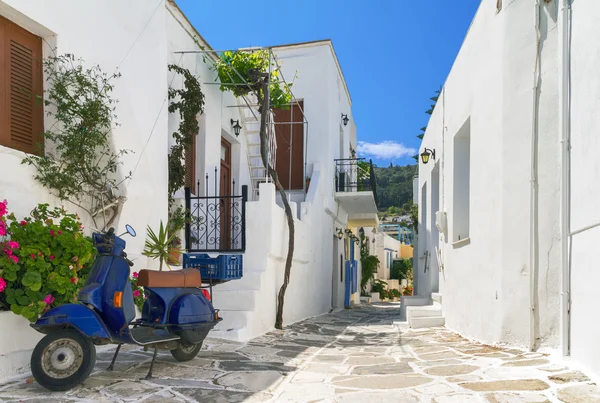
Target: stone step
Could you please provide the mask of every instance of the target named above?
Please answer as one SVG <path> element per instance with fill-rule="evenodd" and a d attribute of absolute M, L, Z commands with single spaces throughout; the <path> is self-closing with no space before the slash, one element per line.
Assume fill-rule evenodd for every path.
<path fill-rule="evenodd" d="M 431 297 L 433 301 L 438 303 L 441 304 L 442 304 L 442 294 L 438 293 L 432 293 Z"/>
<path fill-rule="evenodd" d="M 252 312 L 220 310 L 219 314 L 223 320 L 209 333 L 209 337 L 214 338 L 218 338 L 236 341 L 247 341 L 250 337 L 250 331 L 248 325 L 252 319 Z"/>
<path fill-rule="evenodd" d="M 245 290 L 241 289 L 235 290 L 220 290 L 215 287 L 213 290 L 213 306 L 217 309 L 224 311 L 231 311 L 250 312 L 256 310 L 256 293 L 259 291 L 253 290 Z"/>
<path fill-rule="evenodd" d="M 415 317 L 410 319 L 409 323 L 410 327 L 414 329 L 419 328 L 440 327 L 445 325 L 445 318 L 442 316 L 434 316 L 432 317 Z"/>
<path fill-rule="evenodd" d="M 438 304 L 427 306 L 408 306 L 406 309 L 406 316 L 408 322 L 413 318 L 431 317 L 442 316 L 442 311 L 441 306 Z"/>
<path fill-rule="evenodd" d="M 246 268 L 244 268 L 243 277 L 237 280 L 225 282 L 225 283 L 214 286 L 213 290 L 223 291 L 244 290 L 253 290 L 257 291 L 260 290 L 261 284 L 261 279 L 262 271 L 260 270 L 253 271 Z"/>

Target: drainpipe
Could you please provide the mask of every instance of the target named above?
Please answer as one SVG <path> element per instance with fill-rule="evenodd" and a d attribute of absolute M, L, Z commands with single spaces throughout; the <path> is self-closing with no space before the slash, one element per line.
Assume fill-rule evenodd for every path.
<path fill-rule="evenodd" d="M 538 264 L 537 249 L 538 238 L 537 223 L 538 208 L 537 191 L 537 155 L 538 133 L 538 95 L 540 46 L 541 42 L 540 17 L 540 11 L 541 5 L 540 0 L 535 0 L 535 7 L 536 50 L 535 66 L 533 77 L 533 101 L 531 151 L 530 207 L 530 259 L 529 282 L 529 294 L 530 299 L 529 304 L 529 350 L 534 351 L 536 347 L 536 300 L 535 296 L 536 288 L 536 276 Z"/>
<path fill-rule="evenodd" d="M 561 348 L 563 356 L 570 356 L 570 270 L 569 247 L 570 225 L 570 16 L 570 0 L 563 0 L 561 11 L 561 45 L 560 88 L 559 92 L 561 109 L 560 114 L 561 146 L 561 262 Z"/>

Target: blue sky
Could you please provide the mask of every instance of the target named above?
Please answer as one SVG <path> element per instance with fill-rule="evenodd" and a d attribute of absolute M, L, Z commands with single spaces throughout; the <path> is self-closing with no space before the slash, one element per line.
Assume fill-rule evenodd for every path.
<path fill-rule="evenodd" d="M 419 129 L 427 124 L 429 115 L 424 113 L 431 104 L 430 99 L 445 81 L 479 4 L 481 0 L 350 0 L 310 0 L 273 2 L 265 0 L 246 1 L 238 0 L 219 1 L 211 0 L 175 0 L 204 38 L 216 49 L 232 49 L 251 46 L 265 46 L 325 39 L 332 40 L 353 100 L 353 114 L 356 122 L 360 156 L 371 158 L 379 165 L 415 163 L 411 157 L 420 144 Z"/>

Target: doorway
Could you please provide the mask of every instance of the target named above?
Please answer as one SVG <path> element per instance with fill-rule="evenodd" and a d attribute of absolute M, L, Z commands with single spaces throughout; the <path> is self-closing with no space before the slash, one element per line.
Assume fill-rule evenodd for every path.
<path fill-rule="evenodd" d="M 431 228 L 431 266 L 432 270 L 430 271 L 431 291 L 435 293 L 439 292 L 439 284 L 440 264 L 437 253 L 440 246 L 440 234 L 436 224 L 435 214 L 440 210 L 440 205 L 439 201 L 440 197 L 440 168 L 438 162 L 432 172 L 431 191 L 431 213 L 429 216 L 431 220 L 430 226 Z"/>
<path fill-rule="evenodd" d="M 226 250 L 231 248 L 231 194 L 232 188 L 231 165 L 231 143 L 230 143 L 222 137 L 221 144 L 220 177 L 220 236 L 220 249 Z"/>

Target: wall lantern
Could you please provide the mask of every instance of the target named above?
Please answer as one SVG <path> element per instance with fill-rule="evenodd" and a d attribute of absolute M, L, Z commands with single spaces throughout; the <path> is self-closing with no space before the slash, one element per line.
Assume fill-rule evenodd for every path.
<path fill-rule="evenodd" d="M 435 160 L 435 150 L 430 150 L 432 149 L 425 148 L 423 152 L 422 154 L 421 152 L 421 157 L 423 164 L 427 164 L 429 161 L 430 157 L 430 155 L 432 159 Z"/>
<path fill-rule="evenodd" d="M 343 232 L 341 228 L 337 228 L 336 226 L 337 233 L 337 237 L 340 241 L 343 237 Z"/>
<path fill-rule="evenodd" d="M 344 126 L 348 126 L 347 125 L 349 121 L 349 119 L 347 115 L 348 114 L 341 114 L 342 118 L 342 119 Z"/>
<path fill-rule="evenodd" d="M 239 125 L 239 120 L 235 120 L 231 119 L 231 124 L 233 127 L 235 136 L 238 137 L 240 133 L 241 128 L 242 128 L 240 124 Z"/>
<path fill-rule="evenodd" d="M 360 240 L 358 239 L 360 238 L 356 237 L 354 239 L 356 245 L 359 245 Z"/>

